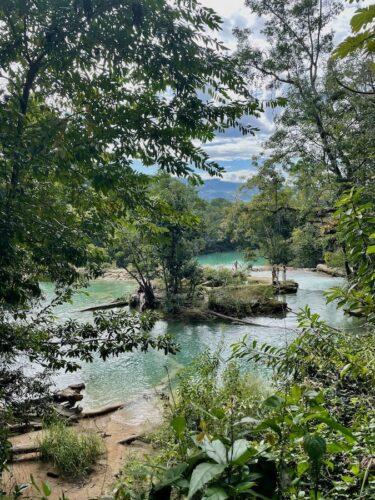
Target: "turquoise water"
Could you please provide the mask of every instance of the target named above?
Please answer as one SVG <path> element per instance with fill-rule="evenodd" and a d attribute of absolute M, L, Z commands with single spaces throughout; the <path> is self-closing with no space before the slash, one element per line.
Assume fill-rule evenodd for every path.
<path fill-rule="evenodd" d="M 296 314 L 289 313 L 286 318 L 257 317 L 255 321 L 263 326 L 236 325 L 228 322 L 215 321 L 206 323 L 186 323 L 178 321 L 158 321 L 154 329 L 155 334 L 169 333 L 180 346 L 180 352 L 175 356 L 167 356 L 154 350 L 144 354 L 139 352 L 129 353 L 103 361 L 96 359 L 92 364 L 83 364 L 81 370 L 73 374 L 60 373 L 56 380 L 56 385 L 61 388 L 75 381 L 85 381 L 86 387 L 83 405 L 87 407 L 96 407 L 115 402 L 128 401 L 143 393 L 151 390 L 165 380 L 167 368 L 172 376 L 179 369 L 190 362 L 201 352 L 208 348 L 213 349 L 222 348 L 224 358 L 230 354 L 230 346 L 244 336 L 280 346 L 291 340 L 296 334 Z M 334 304 L 327 305 L 323 295 L 324 291 L 340 282 L 340 278 L 332 278 L 322 274 L 302 271 L 289 271 L 288 277 L 297 281 L 300 286 L 298 294 L 286 296 L 286 301 L 294 312 L 307 305 L 334 326 L 348 326 L 352 320 L 345 318 L 342 313 L 336 309 Z M 92 313 L 80 313 L 79 310 L 88 306 L 107 302 L 134 290 L 134 284 L 129 282 L 97 280 L 84 293 L 74 296 L 72 304 L 65 304 L 55 310 L 59 321 L 70 317 L 89 321 L 92 317 Z M 238 253 L 233 253 L 231 262 L 227 253 L 221 264 L 230 266 L 238 257 Z M 51 296 L 53 290 L 51 285 L 45 284 L 44 289 L 47 296 Z M 253 272 L 253 276 L 266 276 L 270 271 Z M 212 254 L 201 260 L 208 262 L 213 258 Z"/>
<path fill-rule="evenodd" d="M 245 267 L 250 264 L 260 266 L 265 264 L 265 259 L 261 258 L 257 258 L 250 262 L 246 262 L 241 252 L 234 251 L 232 252 L 218 252 L 200 256 L 198 258 L 199 263 L 204 266 L 221 266 L 225 267 L 232 266 L 235 261 L 237 261 L 239 265 Z"/>

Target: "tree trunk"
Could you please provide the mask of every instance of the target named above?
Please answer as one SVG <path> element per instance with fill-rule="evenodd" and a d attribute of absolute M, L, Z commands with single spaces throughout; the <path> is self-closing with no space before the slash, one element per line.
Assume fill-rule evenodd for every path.
<path fill-rule="evenodd" d="M 154 290 L 152 284 L 149 282 L 147 282 L 144 290 L 145 296 L 145 302 L 146 308 L 150 309 L 154 309 L 156 306 L 156 300 Z"/>

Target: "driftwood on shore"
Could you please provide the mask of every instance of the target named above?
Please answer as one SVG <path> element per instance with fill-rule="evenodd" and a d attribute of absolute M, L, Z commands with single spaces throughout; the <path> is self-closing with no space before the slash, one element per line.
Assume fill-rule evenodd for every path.
<path fill-rule="evenodd" d="M 125 445 L 129 445 L 133 443 L 133 442 L 137 440 L 141 440 L 144 437 L 143 434 L 139 434 L 137 435 L 133 435 L 119 441 L 118 440 L 118 444 Z"/>
<path fill-rule="evenodd" d="M 92 418 L 108 414 L 118 410 L 124 408 L 125 404 L 126 403 L 119 403 L 117 404 L 109 405 L 99 409 L 95 410 L 88 410 L 84 412 L 81 413 L 78 417 L 79 419 Z"/>
<path fill-rule="evenodd" d="M 23 423 L 11 424 L 6 427 L 9 432 L 12 433 L 17 434 L 21 434 L 29 432 L 31 430 L 35 431 L 37 430 L 41 430 L 42 428 L 42 422 L 21 422 Z"/>
<path fill-rule="evenodd" d="M 27 445 L 25 446 L 13 446 L 11 449 L 11 455 L 18 455 L 34 453 L 39 451 L 40 449 L 39 445 Z"/>
<path fill-rule="evenodd" d="M 39 453 L 35 453 L 31 454 L 27 454 L 24 456 L 19 456 L 12 458 L 11 459 L 11 463 L 20 463 L 33 461 L 40 460 L 40 456 Z"/>

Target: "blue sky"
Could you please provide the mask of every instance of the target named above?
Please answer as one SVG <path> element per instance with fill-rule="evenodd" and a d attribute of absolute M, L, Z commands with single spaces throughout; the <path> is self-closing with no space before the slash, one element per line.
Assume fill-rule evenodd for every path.
<path fill-rule="evenodd" d="M 252 118 L 250 122 L 260 130 L 255 136 L 243 136 L 237 131 L 230 130 L 223 134 L 218 134 L 213 142 L 204 146 L 205 150 L 209 153 L 211 157 L 226 169 L 224 180 L 239 181 L 251 174 L 251 164 L 250 160 L 253 155 L 262 152 L 262 144 L 272 132 L 274 127 L 273 120 L 277 111 L 268 109 L 259 119 Z M 259 20 L 244 4 L 245 0 L 200 0 L 200 3 L 207 7 L 213 8 L 223 19 L 223 29 L 219 37 L 229 49 L 234 50 L 237 45 L 232 33 L 233 28 L 237 26 L 251 28 L 258 43 L 262 46 L 262 37 L 259 33 Z M 369 1 L 358 3 L 350 4 L 346 2 L 346 7 L 337 18 L 332 21 L 332 27 L 335 32 L 335 43 L 339 43 L 350 31 L 350 20 L 354 12 L 359 6 L 368 5 Z"/>
<path fill-rule="evenodd" d="M 226 171 L 223 176 L 224 180 L 235 182 L 242 181 L 252 173 L 251 157 L 262 152 L 262 145 L 274 130 L 273 120 L 278 110 L 267 109 L 259 118 L 251 118 L 251 124 L 259 129 L 255 136 L 243 136 L 236 130 L 231 129 L 222 134 L 218 134 L 212 142 L 201 146 L 209 153 L 211 158 L 224 167 Z M 260 46 L 265 43 L 259 31 L 259 19 L 244 5 L 246 0 L 199 0 L 202 5 L 212 8 L 223 18 L 223 30 L 216 36 L 231 50 L 236 49 L 236 41 L 232 33 L 233 28 L 237 26 L 251 28 L 256 42 Z M 354 12 L 358 7 L 370 4 L 371 0 L 366 0 L 362 2 L 352 4 L 346 3 L 346 7 L 337 18 L 332 20 L 332 27 L 335 32 L 335 43 L 339 43 L 350 32 L 350 20 Z M 254 94 L 259 98 L 266 98 L 266 89 L 258 89 Z M 202 178 L 208 178 L 203 173 Z"/>

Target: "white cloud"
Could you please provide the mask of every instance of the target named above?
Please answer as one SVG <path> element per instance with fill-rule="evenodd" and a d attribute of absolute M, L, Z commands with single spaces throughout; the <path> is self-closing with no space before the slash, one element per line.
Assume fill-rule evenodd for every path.
<path fill-rule="evenodd" d="M 233 171 L 228 171 L 223 173 L 222 176 L 221 180 L 229 182 L 233 182 L 236 183 L 240 182 L 244 182 L 255 175 L 257 173 L 253 170 L 250 170 L 250 168 L 248 169 L 240 169 Z M 209 174 L 205 172 L 200 174 L 200 177 L 205 180 L 208 180 L 213 178 Z"/>
<path fill-rule="evenodd" d="M 254 136 L 248 135 L 246 136 L 225 138 L 227 137 L 220 137 L 209 143 L 203 145 L 204 150 L 209 154 L 211 159 L 215 161 L 248 160 L 250 161 L 251 157 L 258 154 L 262 151 L 262 144 L 266 137 L 264 134 L 259 133 Z"/>
<path fill-rule="evenodd" d="M 244 5 L 244 0 L 200 0 L 200 2 L 203 6 L 211 8 L 217 12 L 221 17 L 226 18 L 231 16 L 236 13 L 243 12 L 249 12 L 248 10 Z"/>
<path fill-rule="evenodd" d="M 274 130 L 273 120 L 278 111 L 267 109 L 258 119 L 252 119 L 252 123 L 261 130 L 255 136 L 233 137 L 217 136 L 214 142 L 202 145 L 212 159 L 218 162 L 224 161 L 249 160 L 254 154 L 258 154 L 263 150 L 262 145 Z M 202 5 L 213 9 L 223 18 L 223 29 L 217 35 L 229 49 L 236 50 L 236 40 L 231 32 L 235 26 L 252 28 L 254 43 L 258 46 L 265 43 L 264 37 L 260 34 L 261 24 L 259 19 L 244 5 L 246 0 L 199 0 Z M 345 3 L 345 7 L 338 17 L 332 20 L 332 27 L 335 32 L 335 45 L 350 33 L 350 20 L 355 10 L 363 6 L 371 4 L 374 0 L 366 0 L 353 4 Z M 249 171 L 243 170 L 241 165 L 238 170 L 224 173 L 224 180 L 238 179 L 243 175 L 250 175 Z M 267 100 L 270 96 L 269 91 L 264 88 L 256 88 L 253 93 L 261 100 Z"/>

